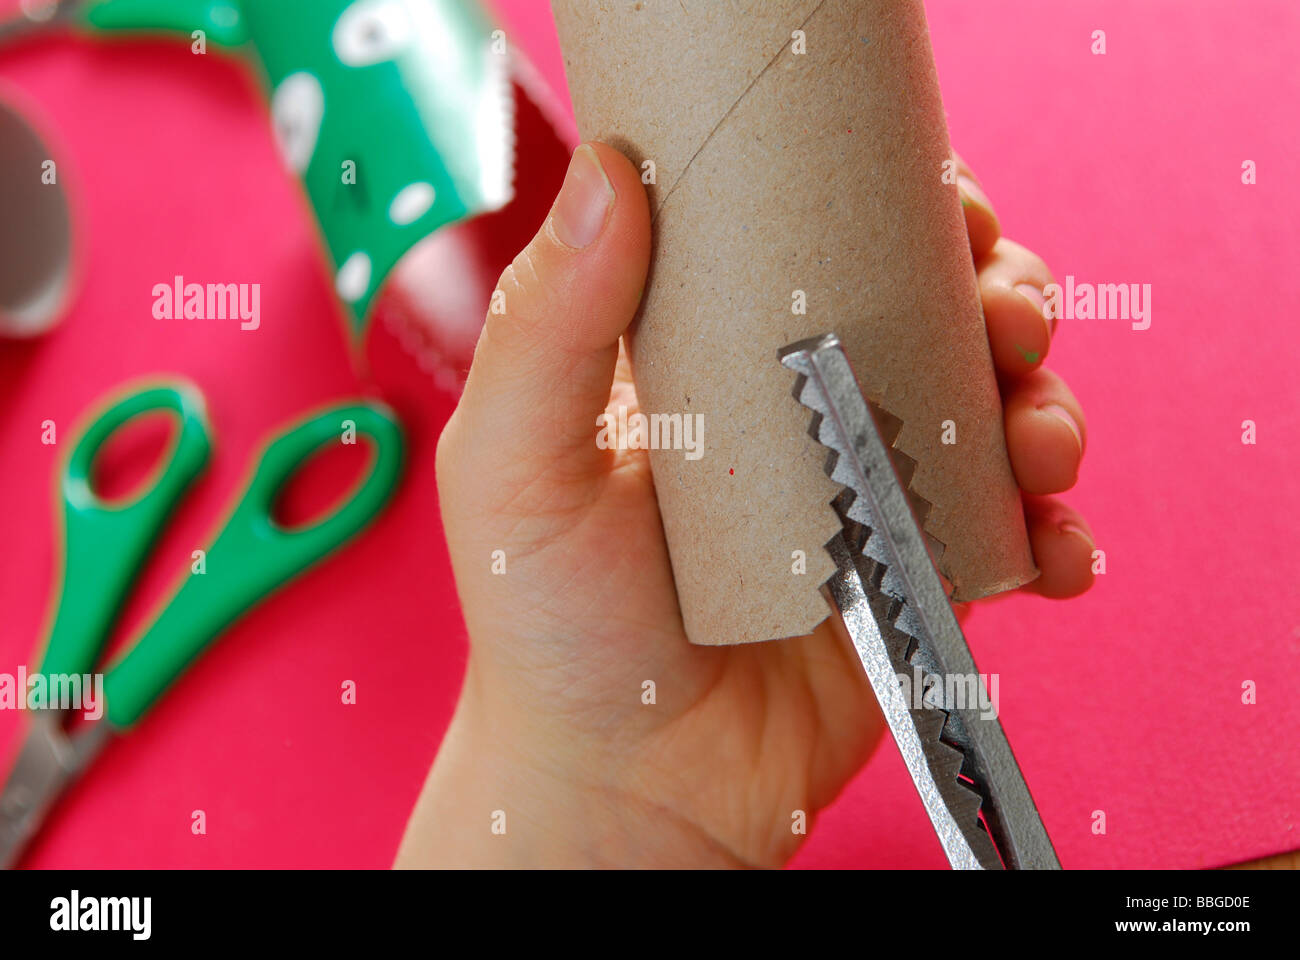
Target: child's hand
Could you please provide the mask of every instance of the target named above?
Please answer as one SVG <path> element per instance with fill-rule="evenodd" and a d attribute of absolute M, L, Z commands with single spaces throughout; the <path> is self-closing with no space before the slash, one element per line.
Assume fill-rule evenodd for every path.
<path fill-rule="evenodd" d="M 636 169 L 615 149 L 595 143 L 578 148 L 548 222 L 499 280 L 507 311 L 488 316 L 462 400 L 438 444 L 438 482 L 445 529 L 472 647 L 462 697 L 398 853 L 399 866 L 781 865 L 800 844 L 791 827 L 795 810 L 811 815 L 831 801 L 868 757 L 883 727 L 853 650 L 828 625 L 806 638 L 734 647 L 692 647 L 683 631 L 646 451 L 597 449 L 595 417 L 607 408 L 636 403 L 620 340 L 641 298 L 651 246 L 647 200 Z M 997 221 L 965 166 L 962 189 L 992 350 L 1001 380 L 1011 462 L 1026 495 L 1047 495 L 1067 489 L 1075 481 L 1085 437 L 1080 407 L 1062 381 L 1038 366 L 1049 348 L 1051 326 L 1021 285 L 1040 290 L 1052 279 L 1040 259 L 998 235 Z M 1058 598 L 1089 587 L 1092 542 L 1082 518 L 1053 500 L 1025 497 L 1033 550 L 1043 573 L 1033 589 Z M 493 551 L 504 551 L 506 572 L 493 574 Z M 643 703 L 644 681 L 655 683 L 654 704 Z"/>

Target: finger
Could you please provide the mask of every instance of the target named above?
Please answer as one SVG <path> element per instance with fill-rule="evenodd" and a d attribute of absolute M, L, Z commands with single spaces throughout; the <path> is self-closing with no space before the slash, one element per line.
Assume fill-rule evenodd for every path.
<path fill-rule="evenodd" d="M 1025 500 L 1026 521 L 1033 554 L 1042 574 L 1036 579 L 1020 589 L 1053 599 L 1063 599 L 1081 594 L 1091 587 L 1095 578 L 1093 571 L 1095 542 L 1087 524 L 1076 511 L 1055 499 L 1027 496 Z"/>
<path fill-rule="evenodd" d="M 1000 225 L 992 205 L 971 169 L 954 150 L 952 156 L 957 165 L 957 185 L 965 217 L 973 255 L 978 259 L 990 252 L 1000 235 Z"/>
<path fill-rule="evenodd" d="M 639 411 L 639 403 L 636 394 L 630 358 L 626 349 L 626 339 L 620 341 L 612 388 L 606 409 L 606 413 L 613 413 L 621 407 L 625 409 L 629 417 Z"/>
<path fill-rule="evenodd" d="M 994 366 L 1001 377 L 1020 377 L 1041 366 L 1049 350 L 1053 328 L 1046 316 L 1044 288 L 1052 282 L 1052 275 L 1042 259 L 1017 243 L 1001 237 L 986 257 L 977 263 L 980 293 Z"/>
<path fill-rule="evenodd" d="M 609 398 L 620 336 L 632 319 L 644 286 L 650 251 L 649 208 L 638 172 L 617 150 L 596 142 L 576 149 L 560 192 L 542 228 L 502 275 L 478 345 L 457 416 L 462 434 L 492 438 L 487 446 L 516 460 L 534 457 L 553 461 L 558 458 L 580 469 L 606 453 L 595 446 L 596 420 Z"/>
<path fill-rule="evenodd" d="M 1086 425 L 1081 407 L 1063 380 L 1051 371 L 1039 368 L 1013 384 L 1004 396 L 1005 433 L 1009 457 L 1018 485 L 1027 493 L 1038 495 L 1062 492 L 1074 486 L 1086 444 Z"/>

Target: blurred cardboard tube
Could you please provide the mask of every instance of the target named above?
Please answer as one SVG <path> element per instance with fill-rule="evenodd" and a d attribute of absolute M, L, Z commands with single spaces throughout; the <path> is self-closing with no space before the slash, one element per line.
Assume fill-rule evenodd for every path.
<path fill-rule="evenodd" d="M 640 409 L 647 414 L 704 414 L 704 456 L 688 460 L 679 449 L 651 450 L 653 472 L 687 634 L 697 644 L 729 644 L 808 634 L 828 613 L 818 587 L 833 570 L 823 546 L 839 526 L 828 503 L 838 491 L 823 474 L 826 452 L 807 436 L 809 414 L 791 398 L 793 380 L 775 359 L 781 345 L 832 330 L 843 340 L 866 393 L 905 423 L 896 445 L 918 461 L 911 488 L 934 505 L 925 529 L 946 546 L 939 563 L 961 600 L 1012 588 L 1037 576 L 1005 447 L 1001 410 L 958 193 L 943 177 L 950 147 L 921 0 L 766 0 L 728 4 L 657 0 L 552 0 L 580 132 L 623 148 L 648 179 L 656 243 L 652 272 L 631 346 Z M 956 443 L 942 443 L 945 420 L 955 424 Z"/>
<path fill-rule="evenodd" d="M 70 207 L 59 170 L 46 143 L 14 106 L 14 95 L 7 91 L 0 95 L 0 255 L 0 336 L 29 337 L 42 333 L 58 322 L 72 286 L 73 258 Z"/>

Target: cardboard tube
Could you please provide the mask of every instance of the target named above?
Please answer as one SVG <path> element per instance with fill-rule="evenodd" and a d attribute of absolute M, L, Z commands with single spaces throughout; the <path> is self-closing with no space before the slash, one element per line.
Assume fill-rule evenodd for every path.
<path fill-rule="evenodd" d="M 742 3 L 552 0 L 580 132 L 623 148 L 648 178 L 656 244 L 651 277 L 630 345 L 640 407 L 644 413 L 704 414 L 705 455 L 692 461 L 675 449 L 652 450 L 650 456 L 686 630 L 693 643 L 722 645 L 807 634 L 828 615 L 819 587 L 832 570 L 824 545 L 839 525 L 828 503 L 838 491 L 821 472 L 827 452 L 807 436 L 808 413 L 791 398 L 792 378 L 775 360 L 778 348 L 797 339 L 830 331 L 840 334 L 866 393 L 904 423 L 896 446 L 918 462 L 910 488 L 933 505 L 925 529 L 946 546 L 938 563 L 962 600 L 1012 588 L 1037 576 L 1003 436 L 1000 404 L 959 197 L 944 168 L 950 149 L 921 0 L 789 0 Z"/>
<path fill-rule="evenodd" d="M 59 319 L 70 292 L 73 263 L 71 216 L 67 196 L 57 177 L 57 168 L 47 177 L 45 165 L 53 158 L 45 142 L 12 105 L 0 100 L 0 211 L 5 211 L 0 227 L 0 336 L 26 337 L 38 335 L 53 326 Z"/>

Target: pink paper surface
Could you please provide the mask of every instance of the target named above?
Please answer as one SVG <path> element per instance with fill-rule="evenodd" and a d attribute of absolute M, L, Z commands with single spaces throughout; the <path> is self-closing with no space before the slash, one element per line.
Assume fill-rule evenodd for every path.
<path fill-rule="evenodd" d="M 1121 320 L 1063 321 L 1047 364 L 1068 378 L 1088 414 L 1089 448 L 1079 486 L 1067 498 L 1087 514 L 1108 566 L 1090 596 L 1063 604 L 1019 596 L 986 606 L 967 625 L 981 670 L 1000 673 L 1001 716 L 1066 867 L 1212 866 L 1299 847 L 1300 649 L 1296 379 L 1300 337 L 1286 303 L 1300 248 L 1297 183 L 1300 9 L 1285 0 L 1232 3 L 929 0 L 928 7 L 953 142 L 982 177 L 1008 235 L 1041 253 L 1062 281 L 1152 283 L 1153 321 L 1144 332 Z M 55 564 L 52 473 L 58 450 L 39 443 L 41 421 L 55 419 L 63 442 L 87 404 L 125 380 L 162 371 L 188 375 L 206 391 L 219 444 L 211 469 L 170 527 L 128 608 L 118 639 L 137 628 L 224 513 L 264 435 L 321 403 L 367 391 L 344 349 L 337 306 L 303 201 L 277 161 L 259 97 L 247 73 L 220 56 L 193 57 L 183 44 L 54 40 L 0 53 L 0 88 L 19 89 L 53 130 L 61 177 L 74 187 L 83 284 L 65 325 L 33 345 L 0 344 L 0 499 L 6 506 L 0 562 L 0 672 L 34 664 Z M 395 354 L 385 380 L 412 439 L 407 477 L 390 510 L 365 537 L 246 617 L 67 796 L 25 861 L 28 866 L 387 866 L 456 700 L 466 646 L 441 532 L 433 478 L 433 445 L 452 404 Z M 818 822 L 796 866 L 944 866 L 944 860 L 894 747 L 889 742 Z M 202 282 L 261 282 L 263 328 L 252 334 L 220 321 L 154 321 L 149 290 L 178 273 Z M 500 0 L 508 32 L 561 91 L 563 67 L 542 0 Z M 14 748 L 22 715 L 0 710 L 0 765 Z M 1258 444 L 1241 444 L 1242 420 L 1258 424 Z M 1241 184 L 1241 162 L 1255 160 L 1259 183 Z M 190 833 L 192 811 L 206 812 L 207 836 Z M 1242 681 L 1258 684 L 1258 704 L 1241 704 Z M 344 680 L 357 682 L 357 705 L 339 702 Z M 1106 31 L 1107 55 L 1091 54 L 1093 30 Z M 1107 834 L 1091 833 L 1095 810 L 1106 812 Z"/>

